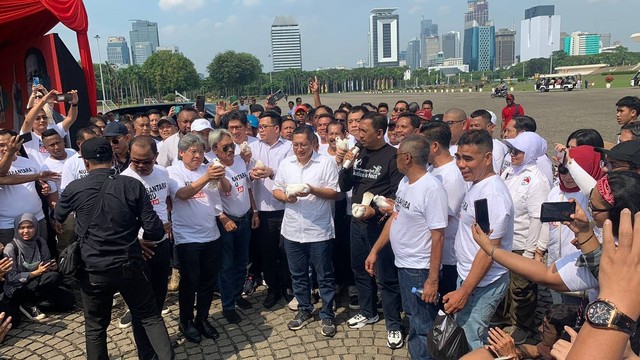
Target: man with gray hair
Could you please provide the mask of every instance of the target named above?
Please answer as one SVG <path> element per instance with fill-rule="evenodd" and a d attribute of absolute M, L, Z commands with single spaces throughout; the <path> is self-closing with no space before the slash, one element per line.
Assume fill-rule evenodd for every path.
<path fill-rule="evenodd" d="M 390 243 L 395 257 L 395 264 L 398 269 L 398 278 L 404 310 L 409 319 L 410 327 L 407 340 L 409 353 L 413 359 L 431 359 L 427 346 L 427 337 L 438 310 L 438 281 L 444 245 L 444 230 L 447 225 L 448 202 L 446 192 L 441 182 L 427 171 L 429 155 L 429 141 L 424 137 L 413 133 L 401 142 L 396 154 L 396 162 L 399 171 L 405 175 L 399 183 L 393 213 L 386 222 L 384 229 L 371 250 L 364 266 L 373 277 L 376 273 L 375 265 L 379 251 Z M 422 294 L 414 293 L 413 289 L 421 290 Z"/>

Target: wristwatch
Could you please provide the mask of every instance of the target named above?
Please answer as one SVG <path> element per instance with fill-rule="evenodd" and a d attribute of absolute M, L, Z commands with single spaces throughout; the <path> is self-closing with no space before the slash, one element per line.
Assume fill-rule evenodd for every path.
<path fill-rule="evenodd" d="M 597 328 L 612 329 L 620 331 L 633 336 L 637 328 L 637 324 L 635 320 L 626 315 L 616 308 L 616 306 L 606 299 L 598 299 L 588 304 L 585 310 L 586 319 L 590 325 Z"/>

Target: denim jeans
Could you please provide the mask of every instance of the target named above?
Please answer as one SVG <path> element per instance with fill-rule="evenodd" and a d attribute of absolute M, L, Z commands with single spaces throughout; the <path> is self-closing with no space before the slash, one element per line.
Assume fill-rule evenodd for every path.
<path fill-rule="evenodd" d="M 313 309 L 310 296 L 311 292 L 311 282 L 309 274 L 309 266 L 311 265 L 315 271 L 319 287 L 320 296 L 322 300 L 322 307 L 320 314 L 320 319 L 330 318 L 334 318 L 333 305 L 335 293 L 335 281 L 332 262 L 332 248 L 333 242 L 329 240 L 307 243 L 301 243 L 285 239 L 284 244 L 287 256 L 292 279 L 293 291 L 298 303 L 299 310 L 311 313 Z"/>
<path fill-rule="evenodd" d="M 82 271 L 75 273 L 81 286 L 85 323 L 85 331 L 87 354 L 87 359 L 108 360 L 107 341 L 107 328 L 111 319 L 112 302 L 114 293 L 119 291 L 130 310 L 134 321 L 140 321 L 152 348 L 143 351 L 154 351 L 160 359 L 174 359 L 175 355 L 171 345 L 168 333 L 160 313 L 157 309 L 154 296 L 143 259 L 127 260 L 123 266 L 105 272 L 89 273 Z M 139 348 L 144 344 L 137 344 Z M 134 332 L 138 330 L 134 328 Z"/>
<path fill-rule="evenodd" d="M 242 293 L 246 275 L 246 269 L 248 261 L 249 245 L 251 233 L 251 224 L 248 215 L 234 221 L 238 229 L 232 232 L 227 232 L 218 219 L 218 225 L 221 230 L 221 235 L 220 239 L 222 247 L 221 258 L 221 265 L 219 277 L 219 286 L 223 310 L 233 310 L 235 307 L 235 301 L 240 298 Z"/>
<path fill-rule="evenodd" d="M 419 297 L 411 292 L 412 287 L 422 289 L 429 275 L 429 270 L 425 269 L 420 269 L 398 268 L 398 277 L 404 311 L 409 320 L 410 326 L 407 339 L 408 350 L 412 359 L 433 359 L 429 353 L 427 346 L 427 336 L 432 327 L 434 321 L 438 311 L 437 305 L 425 302 Z"/>
<path fill-rule="evenodd" d="M 464 330 L 468 342 L 471 349 L 475 349 L 480 348 L 487 339 L 489 323 L 498 305 L 505 295 L 509 281 L 509 274 L 505 273 L 498 279 L 492 283 L 484 287 L 476 287 L 468 299 L 466 304 L 462 310 L 456 314 L 456 321 Z M 458 281 L 458 289 L 463 281 L 459 276 Z"/>
<path fill-rule="evenodd" d="M 377 291 L 375 278 L 369 275 L 364 267 L 365 261 L 373 245 L 378 238 L 382 230 L 383 224 L 379 224 L 374 221 L 367 223 L 354 219 L 351 224 L 350 232 L 351 238 L 351 263 L 356 286 L 358 290 L 358 298 L 361 309 L 361 314 L 369 318 L 377 315 L 376 301 Z M 376 265 L 377 280 L 380 286 L 386 329 L 390 331 L 400 331 L 402 326 L 400 315 L 402 305 L 398 279 L 397 269 L 394 263 L 394 255 L 389 243 L 378 254 Z"/>

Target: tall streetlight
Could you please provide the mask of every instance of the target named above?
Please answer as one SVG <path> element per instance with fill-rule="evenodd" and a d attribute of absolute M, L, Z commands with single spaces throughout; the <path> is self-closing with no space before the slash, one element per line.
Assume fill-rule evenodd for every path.
<path fill-rule="evenodd" d="M 271 54 L 268 55 L 268 56 L 271 60 L 272 61 L 272 65 L 271 69 L 269 73 L 270 85 L 270 94 L 273 94 L 272 81 L 273 63 L 273 59 Z"/>
<path fill-rule="evenodd" d="M 99 58 L 99 70 L 101 79 L 101 83 L 103 100 L 103 104 L 106 99 L 105 94 L 104 79 L 102 69 L 101 53 L 100 49 L 100 45 L 99 41 L 100 37 L 99 35 L 96 35 L 95 38 L 97 42 Z"/>

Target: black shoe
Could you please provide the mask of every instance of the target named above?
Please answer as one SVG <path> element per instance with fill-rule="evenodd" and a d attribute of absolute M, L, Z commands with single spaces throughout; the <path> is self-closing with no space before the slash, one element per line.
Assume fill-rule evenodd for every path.
<path fill-rule="evenodd" d="M 195 327 L 200 334 L 206 337 L 214 340 L 218 339 L 220 335 L 219 334 L 217 330 L 211 325 L 207 319 L 202 319 L 204 320 L 196 320 L 195 325 Z"/>
<path fill-rule="evenodd" d="M 250 302 L 244 298 L 241 297 L 235 301 L 236 306 L 241 309 L 245 309 L 244 310 L 252 308 L 252 306 L 251 302 Z"/>
<path fill-rule="evenodd" d="M 187 324 L 180 323 L 179 325 L 179 329 L 183 334 L 188 341 L 196 343 L 200 343 L 202 339 L 202 338 L 198 330 L 195 326 L 194 322 L 190 320 Z"/>
<path fill-rule="evenodd" d="M 273 293 L 268 293 L 266 298 L 263 302 L 263 306 L 268 309 L 272 307 L 280 300 L 281 296 L 279 293 L 275 293 L 271 292 Z"/>
<path fill-rule="evenodd" d="M 236 324 L 240 322 L 241 318 L 237 312 L 233 309 L 229 310 L 223 310 L 223 315 L 229 324 Z"/>

